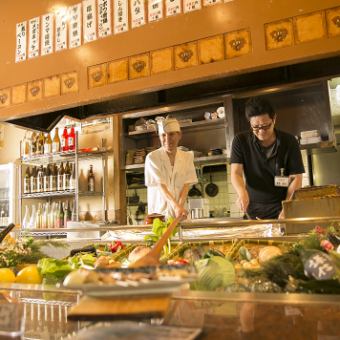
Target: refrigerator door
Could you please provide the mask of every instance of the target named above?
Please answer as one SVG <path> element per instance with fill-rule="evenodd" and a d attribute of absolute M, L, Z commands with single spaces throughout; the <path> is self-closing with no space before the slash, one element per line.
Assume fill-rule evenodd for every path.
<path fill-rule="evenodd" d="M 16 194 L 15 177 L 15 163 L 9 163 L 7 164 L 0 164 L 0 226 L 6 226 L 11 223 L 15 223 L 16 218 L 15 217 L 15 202 L 16 202 L 15 198 Z"/>

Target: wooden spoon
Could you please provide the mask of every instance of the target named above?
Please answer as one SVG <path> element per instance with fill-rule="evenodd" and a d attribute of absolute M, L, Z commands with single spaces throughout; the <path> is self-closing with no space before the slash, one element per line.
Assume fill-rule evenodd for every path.
<path fill-rule="evenodd" d="M 183 217 L 177 217 L 169 226 L 160 239 L 158 240 L 150 251 L 150 252 L 145 255 L 129 265 L 129 268 L 135 268 L 149 266 L 155 266 L 159 264 L 160 255 L 164 245 L 165 245 L 168 239 L 182 218 Z"/>

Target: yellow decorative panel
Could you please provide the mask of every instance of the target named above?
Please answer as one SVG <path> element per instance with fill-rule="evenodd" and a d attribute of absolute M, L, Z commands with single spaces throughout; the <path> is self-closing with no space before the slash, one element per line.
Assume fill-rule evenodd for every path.
<path fill-rule="evenodd" d="M 155 74 L 159 73 L 173 70 L 173 48 L 172 47 L 159 50 L 152 51 L 150 54 L 151 62 L 151 74 Z"/>
<path fill-rule="evenodd" d="M 218 36 L 202 39 L 198 41 L 198 51 L 199 59 L 200 63 L 204 64 L 223 60 L 225 56 L 224 47 L 223 35 L 218 35 Z"/>
<path fill-rule="evenodd" d="M 28 101 L 31 101 L 38 100 L 42 99 L 42 80 L 36 80 L 38 81 L 33 81 L 28 83 L 27 88 L 27 97 Z"/>
<path fill-rule="evenodd" d="M 149 53 L 139 55 L 130 57 L 129 60 L 129 78 L 132 79 L 149 76 L 150 74 L 150 70 Z"/>
<path fill-rule="evenodd" d="M 338 8 L 333 8 L 326 11 L 326 15 L 327 27 L 329 37 L 340 35 L 340 7 L 336 7 Z"/>
<path fill-rule="evenodd" d="M 251 52 L 251 38 L 250 31 L 246 29 L 242 29 L 244 30 L 240 30 L 226 33 L 225 36 L 225 40 L 226 54 L 227 58 L 231 58 L 238 57 L 244 55 L 245 55 Z"/>
<path fill-rule="evenodd" d="M 78 84 L 78 77 L 77 72 L 69 72 L 71 73 L 66 73 L 61 75 L 61 93 L 64 94 L 76 92 L 78 92 L 79 87 Z"/>
<path fill-rule="evenodd" d="M 88 84 L 89 88 L 92 88 L 102 86 L 106 84 L 107 78 L 107 65 L 108 64 L 104 63 L 99 65 L 91 66 L 88 69 Z"/>
<path fill-rule="evenodd" d="M 12 89 L 12 103 L 15 104 L 20 104 L 25 102 L 26 100 L 26 94 L 27 84 L 23 84 L 15 86 Z"/>
<path fill-rule="evenodd" d="M 176 46 L 175 47 L 174 51 L 175 55 L 175 67 L 176 69 L 180 69 L 193 66 L 198 65 L 198 63 L 197 42 L 192 42 L 188 43 Z"/>
<path fill-rule="evenodd" d="M 44 93 L 44 97 L 49 97 L 56 96 L 60 95 L 60 76 L 56 75 L 57 76 L 52 76 L 44 79 L 43 83 Z"/>
<path fill-rule="evenodd" d="M 295 43 L 301 43 L 323 38 L 326 37 L 326 30 L 325 25 L 324 12 L 320 11 L 314 13 L 298 16 L 292 19 L 294 23 Z"/>
<path fill-rule="evenodd" d="M 118 61 L 113 61 L 108 63 L 108 83 L 112 83 L 120 81 L 127 80 L 128 78 L 128 59 L 126 58 L 127 59 L 116 60 Z"/>
<path fill-rule="evenodd" d="M 287 19 L 274 22 L 265 24 L 265 28 L 266 48 L 268 50 L 274 49 L 291 46 L 294 44 L 293 28 L 292 19 Z"/>
<path fill-rule="evenodd" d="M 4 107 L 9 106 L 10 102 L 10 88 L 8 88 L 0 90 L 0 108 Z"/>

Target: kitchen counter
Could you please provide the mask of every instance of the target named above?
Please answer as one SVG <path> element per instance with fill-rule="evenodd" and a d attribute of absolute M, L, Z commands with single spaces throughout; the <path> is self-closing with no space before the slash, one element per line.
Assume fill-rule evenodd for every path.
<path fill-rule="evenodd" d="M 170 307 L 163 320 L 155 319 L 151 323 L 162 323 L 166 325 L 178 327 L 193 327 L 203 329 L 198 339 L 229 339 L 323 339 L 339 339 L 340 329 L 340 296 L 296 294 L 199 292 L 183 290 L 173 296 Z M 67 321 L 67 313 L 70 307 L 78 303 L 82 293 L 77 291 L 65 290 L 60 290 L 50 287 L 44 287 L 40 285 L 7 285 L 1 284 L 0 291 L 8 297 L 15 298 L 23 304 L 24 332 L 24 338 L 35 339 L 60 339 L 93 324 L 85 321 Z M 143 320 L 150 323 L 150 319 Z"/>

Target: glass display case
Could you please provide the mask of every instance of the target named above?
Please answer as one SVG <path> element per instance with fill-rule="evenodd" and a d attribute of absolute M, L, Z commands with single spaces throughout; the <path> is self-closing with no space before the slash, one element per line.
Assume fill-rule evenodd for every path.
<path fill-rule="evenodd" d="M 15 169 L 15 163 L 9 163 L 7 164 L 0 164 L 0 226 L 6 226 L 11 223 L 16 223 L 15 210 L 16 183 L 15 176 L 16 176 Z"/>

